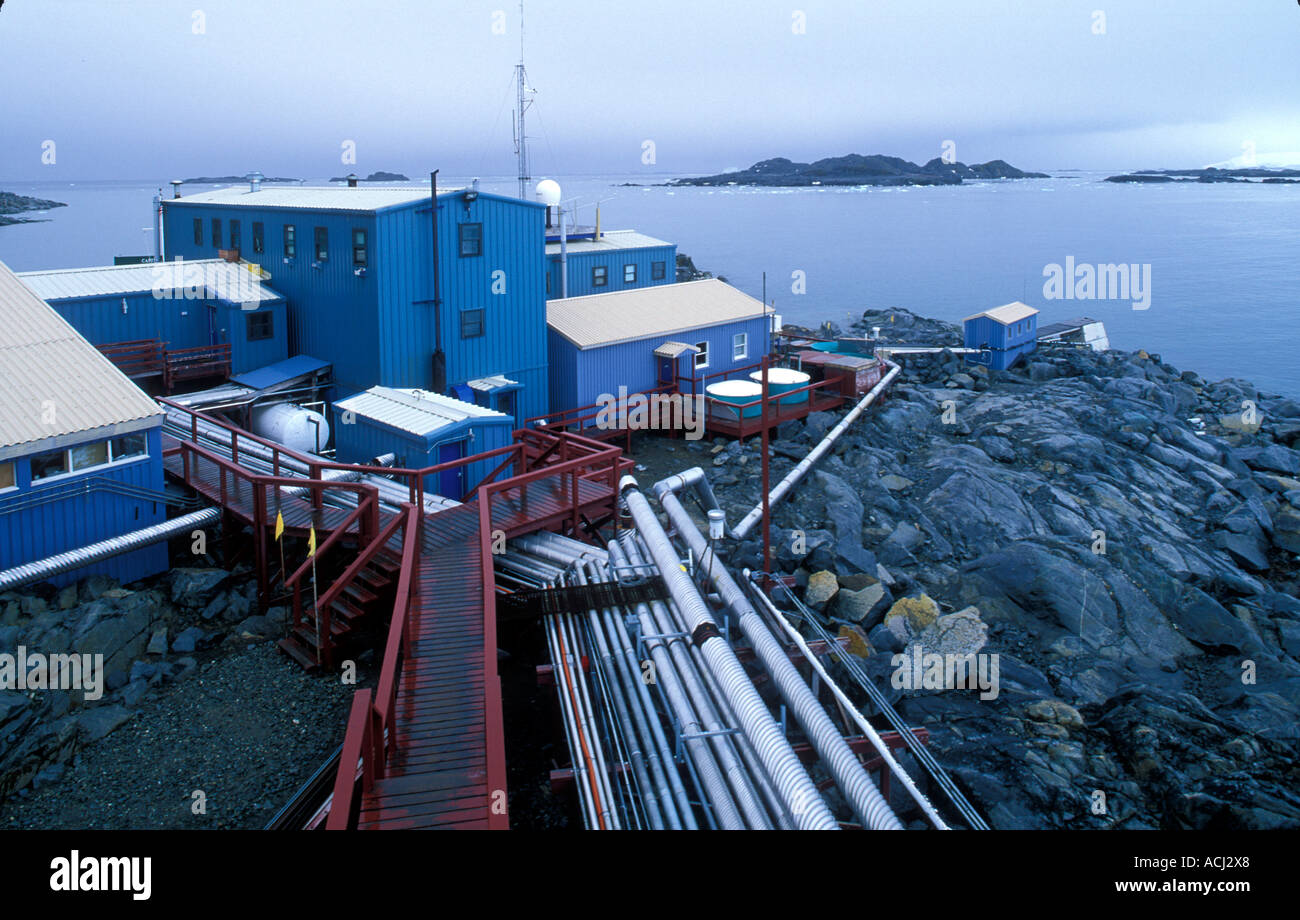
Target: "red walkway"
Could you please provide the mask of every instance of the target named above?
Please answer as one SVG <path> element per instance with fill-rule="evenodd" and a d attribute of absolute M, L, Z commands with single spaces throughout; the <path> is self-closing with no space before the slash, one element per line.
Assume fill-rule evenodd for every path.
<path fill-rule="evenodd" d="M 491 815 L 488 760 L 488 711 L 491 706 L 498 729 L 500 724 L 499 684 L 489 701 L 488 682 L 497 683 L 495 652 L 487 662 L 478 509 L 470 504 L 426 517 L 408 644 L 397 691 L 389 760 L 384 774 L 361 799 L 359 829 L 443 828 L 488 828 Z"/>
<path fill-rule="evenodd" d="M 272 450 L 276 459 L 290 455 L 320 472 L 329 467 L 378 473 L 406 481 L 414 497 L 399 515 L 381 509 L 373 485 L 263 475 L 250 471 L 238 446 L 210 450 L 168 437 L 163 459 L 168 472 L 252 527 L 260 579 L 265 593 L 268 540 L 278 510 L 288 531 L 302 534 L 315 525 L 322 555 L 329 545 L 356 544 L 356 559 L 319 603 L 328 636 L 329 597 L 381 548 L 401 556 L 392 615 L 378 685 L 355 695 L 326 827 L 369 829 L 427 828 L 492 829 L 509 827 L 500 683 L 497 671 L 495 588 L 490 548 L 502 539 L 543 530 L 567 531 L 578 537 L 613 518 L 619 477 L 630 465 L 619 449 L 571 434 L 520 430 L 513 445 L 458 462 L 495 457 L 501 463 L 465 504 L 432 514 L 418 512 L 418 485 L 450 464 L 421 470 L 377 469 L 322 463 L 243 432 L 214 417 L 190 413 L 236 432 L 238 442 Z M 356 511 L 329 507 L 324 496 L 340 491 L 357 494 Z"/>

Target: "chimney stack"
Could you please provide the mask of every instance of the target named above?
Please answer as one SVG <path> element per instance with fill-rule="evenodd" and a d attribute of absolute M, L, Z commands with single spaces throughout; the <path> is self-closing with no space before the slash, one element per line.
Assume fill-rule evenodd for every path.
<path fill-rule="evenodd" d="M 358 178 L 355 173 L 352 173 L 347 176 L 347 184 L 349 188 L 356 188 L 358 185 Z"/>
<path fill-rule="evenodd" d="M 181 194 L 180 190 L 183 183 L 182 180 L 171 180 L 169 183 L 173 185 L 174 193 L 173 198 L 176 199 L 180 198 Z"/>

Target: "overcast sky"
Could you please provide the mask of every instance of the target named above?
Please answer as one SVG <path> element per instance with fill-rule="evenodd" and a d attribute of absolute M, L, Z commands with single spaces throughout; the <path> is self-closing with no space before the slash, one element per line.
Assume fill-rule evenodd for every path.
<path fill-rule="evenodd" d="M 717 172 L 774 156 L 809 159 L 852 152 L 893 154 L 922 162 L 940 154 L 947 139 L 965 163 L 1001 158 L 1028 169 L 1196 167 L 1242 155 L 1247 143 L 1261 156 L 1300 148 L 1300 5 L 1287 0 L 878 0 L 529 0 L 526 9 L 526 65 L 538 95 L 530 117 L 534 175 Z M 259 170 L 268 175 L 327 176 L 384 169 L 419 175 L 436 166 L 450 175 L 513 175 L 511 138 L 512 70 L 519 56 L 518 3 L 490 0 L 7 0 L 0 11 L 0 179 L 162 178 Z M 356 142 L 356 166 L 341 164 L 343 142 Z M 53 140 L 55 164 L 42 164 L 42 144 Z M 655 142 L 653 168 L 641 162 L 646 140 Z"/>

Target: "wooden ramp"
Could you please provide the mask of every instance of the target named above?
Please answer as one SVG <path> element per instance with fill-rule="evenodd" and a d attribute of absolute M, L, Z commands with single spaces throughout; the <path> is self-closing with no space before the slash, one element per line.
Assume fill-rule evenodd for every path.
<path fill-rule="evenodd" d="M 497 683 L 494 639 L 491 660 L 487 661 L 478 507 L 466 505 L 427 517 L 421 544 L 407 650 L 399 681 L 389 743 L 392 750 L 384 774 L 361 799 L 358 829 L 448 828 L 485 830 L 491 826 L 492 791 L 489 787 L 489 741 L 489 721 L 500 732 L 499 684 L 491 694 L 487 682 Z M 488 707 L 496 708 L 489 720 Z"/>

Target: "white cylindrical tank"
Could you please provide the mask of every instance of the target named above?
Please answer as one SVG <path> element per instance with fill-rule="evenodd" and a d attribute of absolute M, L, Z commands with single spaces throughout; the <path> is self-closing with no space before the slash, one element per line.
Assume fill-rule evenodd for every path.
<path fill-rule="evenodd" d="M 316 453 L 325 448 L 329 442 L 330 428 L 328 421 L 321 413 L 292 404 L 283 403 L 261 408 L 254 408 L 252 414 L 252 429 L 255 434 L 300 452 Z"/>

